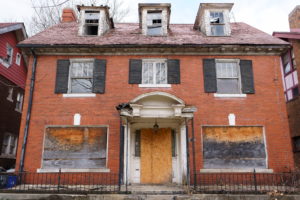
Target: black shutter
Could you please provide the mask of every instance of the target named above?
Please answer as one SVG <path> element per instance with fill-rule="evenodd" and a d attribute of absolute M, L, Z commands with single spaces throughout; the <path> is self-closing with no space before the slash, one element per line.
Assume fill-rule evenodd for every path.
<path fill-rule="evenodd" d="M 242 92 L 246 94 L 254 94 L 255 92 L 254 85 L 253 72 L 252 65 L 252 61 L 250 60 L 240 60 L 240 68 L 241 76 L 242 88 Z"/>
<path fill-rule="evenodd" d="M 94 61 L 93 78 L 93 93 L 99 93 L 103 94 L 105 92 L 105 88 L 106 70 L 106 60 L 101 60 L 97 59 Z"/>
<path fill-rule="evenodd" d="M 142 60 L 132 59 L 130 59 L 129 64 L 129 84 L 141 84 L 142 80 Z"/>
<path fill-rule="evenodd" d="M 175 59 L 171 59 L 167 61 L 168 76 L 167 78 L 168 84 L 180 84 L 180 60 Z"/>
<path fill-rule="evenodd" d="M 66 93 L 68 92 L 68 88 L 69 72 L 70 61 L 68 60 L 57 60 L 56 80 L 55 91 L 55 93 Z"/>
<path fill-rule="evenodd" d="M 205 92 L 209 93 L 213 93 L 217 92 L 217 88 L 216 73 L 215 59 L 204 59 L 203 62 L 203 66 L 204 82 L 204 86 Z"/>

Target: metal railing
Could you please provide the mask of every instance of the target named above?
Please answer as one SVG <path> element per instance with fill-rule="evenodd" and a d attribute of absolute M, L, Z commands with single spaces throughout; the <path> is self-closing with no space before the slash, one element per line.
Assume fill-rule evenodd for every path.
<path fill-rule="evenodd" d="M 47 193 L 79 193 L 83 194 L 92 193 L 118 193 L 127 192 L 121 190 L 121 186 L 119 183 L 119 174 L 107 173 L 67 173 L 63 172 L 53 173 L 42 173 L 24 172 L 20 173 L 16 172 L 17 173 L 10 174 L 4 173 L 0 174 L 0 192 L 14 192 Z"/>
<path fill-rule="evenodd" d="M 254 171 L 251 173 L 197 173 L 194 185 L 194 191 L 197 193 L 259 193 L 268 193 L 272 192 L 277 193 L 300 193 L 300 173 L 258 173 Z"/>

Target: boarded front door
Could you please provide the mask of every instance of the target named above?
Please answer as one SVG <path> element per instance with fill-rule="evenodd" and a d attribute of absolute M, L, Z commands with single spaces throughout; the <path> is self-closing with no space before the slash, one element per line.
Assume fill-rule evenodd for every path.
<path fill-rule="evenodd" d="M 141 183 L 148 184 L 157 184 L 170 183 L 172 180 L 172 164 L 171 141 L 171 129 L 163 128 L 155 132 L 151 129 L 142 129 L 141 132 Z"/>

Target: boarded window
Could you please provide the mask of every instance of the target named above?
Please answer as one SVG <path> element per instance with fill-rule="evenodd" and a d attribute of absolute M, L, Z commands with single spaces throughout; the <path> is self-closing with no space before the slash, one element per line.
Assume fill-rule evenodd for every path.
<path fill-rule="evenodd" d="M 43 168 L 102 168 L 106 167 L 107 141 L 107 127 L 48 127 L 46 130 L 45 137 L 43 157 Z"/>
<path fill-rule="evenodd" d="M 147 14 L 147 35 L 153 36 L 158 35 L 162 35 L 162 11 L 148 11 Z"/>
<path fill-rule="evenodd" d="M 203 127 L 203 140 L 204 168 L 213 169 L 219 169 L 242 168 L 266 168 L 266 156 L 264 140 L 262 127 Z"/>

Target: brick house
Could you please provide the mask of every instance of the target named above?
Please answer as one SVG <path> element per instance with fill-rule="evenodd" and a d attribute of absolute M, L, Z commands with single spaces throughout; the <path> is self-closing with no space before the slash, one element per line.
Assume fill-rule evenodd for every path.
<path fill-rule="evenodd" d="M 259 173 L 284 172 L 294 170 L 294 165 L 284 97 L 280 72 L 280 55 L 290 47 L 288 43 L 273 37 L 244 23 L 230 23 L 229 13 L 233 5 L 229 3 L 219 4 L 204 3 L 200 5 L 194 24 L 170 24 L 171 4 L 139 4 L 139 23 L 126 23 L 114 24 L 108 13 L 108 6 L 78 6 L 79 14 L 78 20 L 73 10 L 64 9 L 61 23 L 50 28 L 20 43 L 19 46 L 30 55 L 30 68 L 27 82 L 24 108 L 29 111 L 23 113 L 21 127 L 22 133 L 19 141 L 17 162 L 21 170 L 40 173 L 49 172 L 94 172 L 110 174 L 120 172 L 120 179 L 129 183 L 183 183 L 188 181 L 194 170 L 201 173 L 222 172 L 251 172 L 255 169 Z"/>
<path fill-rule="evenodd" d="M 15 166 L 17 143 L 19 133 L 21 118 L 23 100 L 25 85 L 27 70 L 26 64 L 20 49 L 16 47 L 17 43 L 27 38 L 24 25 L 23 23 L 0 23 L 0 111 L 0 147 L 1 151 L 0 156 L 0 166 L 7 169 Z"/>
<path fill-rule="evenodd" d="M 294 9 L 289 15 L 290 32 L 274 32 L 272 36 L 285 40 L 291 44 L 292 48 L 283 54 L 282 59 L 282 74 L 284 82 L 284 90 L 286 101 L 288 117 L 293 146 L 295 163 L 296 163 L 296 167 L 300 169 L 300 106 L 298 76 L 300 72 L 297 66 L 300 62 L 300 7 L 298 4 Z"/>

